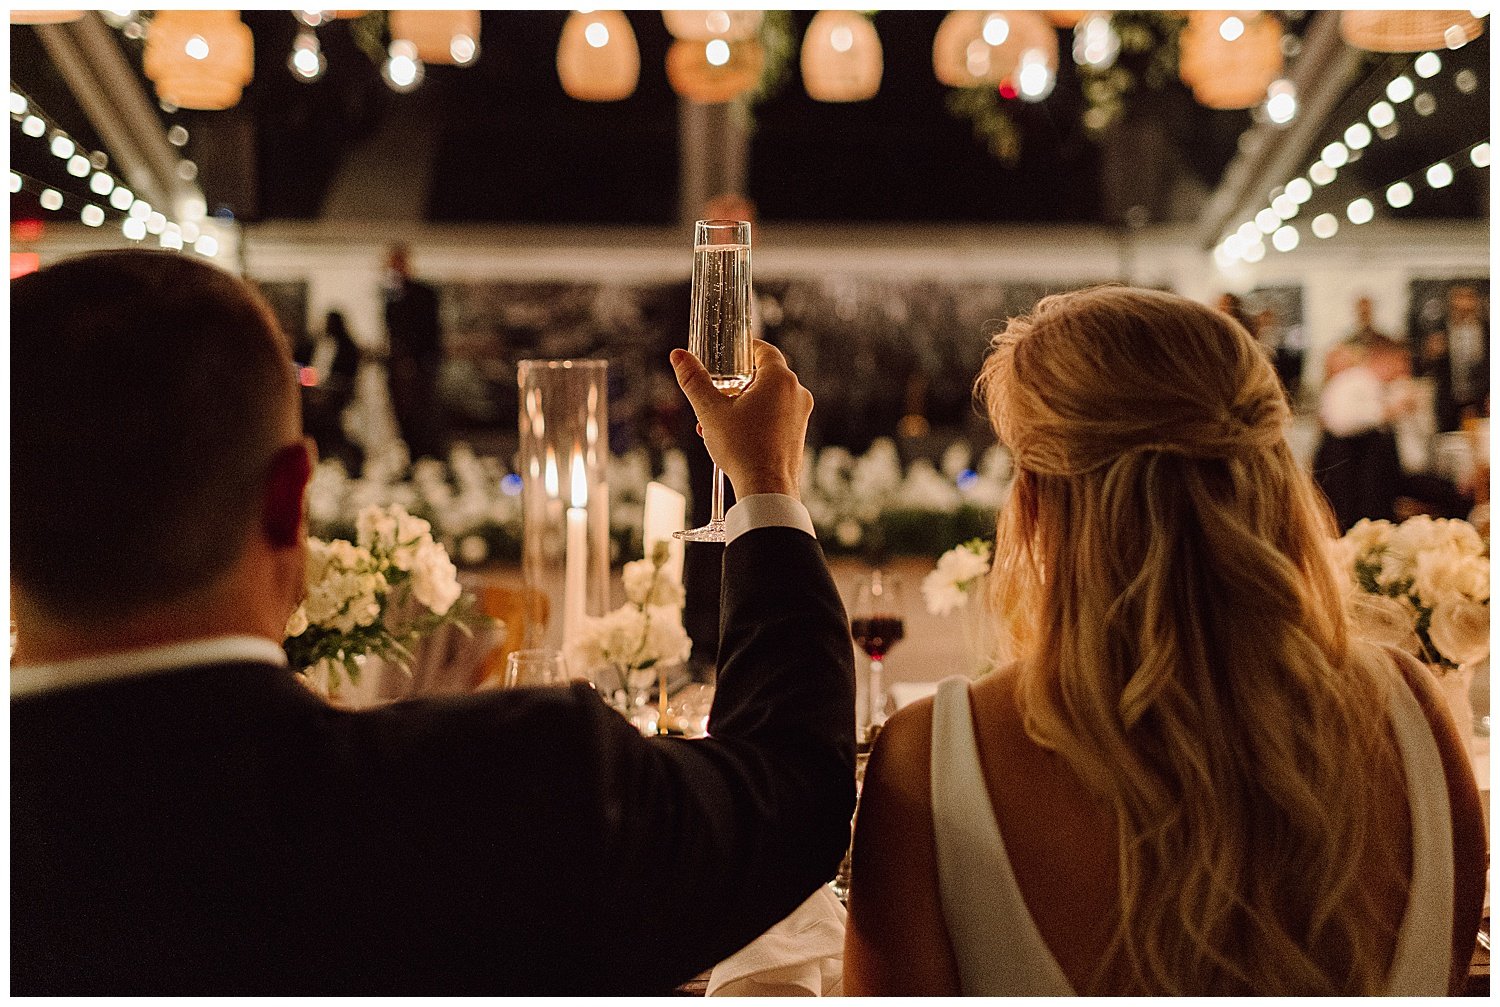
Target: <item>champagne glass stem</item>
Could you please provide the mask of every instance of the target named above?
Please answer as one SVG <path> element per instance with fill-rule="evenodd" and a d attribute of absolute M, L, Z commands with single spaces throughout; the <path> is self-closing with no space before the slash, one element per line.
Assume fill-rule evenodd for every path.
<path fill-rule="evenodd" d="M 724 474 L 716 462 L 713 466 L 713 482 L 711 500 L 711 525 L 722 525 L 724 518 Z"/>

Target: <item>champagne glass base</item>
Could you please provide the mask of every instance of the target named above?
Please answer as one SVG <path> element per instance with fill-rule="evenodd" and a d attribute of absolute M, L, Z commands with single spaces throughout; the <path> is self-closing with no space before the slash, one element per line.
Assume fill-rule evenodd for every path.
<path fill-rule="evenodd" d="M 674 538 L 684 541 L 693 542 L 722 543 L 726 542 L 725 526 L 722 521 L 717 521 L 695 529 L 673 532 Z"/>

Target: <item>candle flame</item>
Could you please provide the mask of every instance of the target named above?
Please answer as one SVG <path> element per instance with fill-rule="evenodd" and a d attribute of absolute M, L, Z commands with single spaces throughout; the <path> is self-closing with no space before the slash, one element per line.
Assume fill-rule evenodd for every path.
<path fill-rule="evenodd" d="M 581 455 L 575 453 L 573 460 L 572 485 L 571 492 L 572 500 L 571 507 L 583 507 L 587 506 L 588 486 L 584 461 Z"/>

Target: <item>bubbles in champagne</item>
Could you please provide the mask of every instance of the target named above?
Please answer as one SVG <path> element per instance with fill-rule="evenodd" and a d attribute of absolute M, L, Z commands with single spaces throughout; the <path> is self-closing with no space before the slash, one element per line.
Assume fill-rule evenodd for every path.
<path fill-rule="evenodd" d="M 736 394 L 749 385 L 753 372 L 751 321 L 750 247 L 746 243 L 695 246 L 689 340 L 688 349 L 700 359 L 710 374 L 716 387 L 728 394 Z"/>

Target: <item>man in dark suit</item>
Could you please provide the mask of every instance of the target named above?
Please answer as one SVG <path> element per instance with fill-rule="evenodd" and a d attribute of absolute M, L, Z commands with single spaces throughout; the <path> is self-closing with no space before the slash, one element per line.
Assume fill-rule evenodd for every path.
<path fill-rule="evenodd" d="M 1484 415 L 1488 410 L 1490 353 L 1488 323 L 1478 291 L 1469 284 L 1457 284 L 1448 291 L 1448 310 L 1442 329 L 1428 334 L 1423 340 L 1416 370 L 1418 375 L 1432 375 L 1435 380 L 1434 409 L 1437 431 L 1454 431 L 1460 429 L 1463 418 Z"/>
<path fill-rule="evenodd" d="M 442 407 L 438 394 L 438 382 L 442 360 L 442 343 L 437 292 L 432 287 L 411 277 L 410 252 L 405 245 L 396 245 L 391 250 L 388 262 L 385 314 L 389 344 L 388 381 L 395 419 L 413 460 L 423 457 L 446 458 L 446 448 Z"/>
<path fill-rule="evenodd" d="M 796 492 L 809 397 L 774 348 L 759 347 L 757 382 L 736 401 L 722 398 L 695 359 L 679 350 L 672 361 L 716 455 L 742 492 L 725 555 L 720 678 L 706 740 L 643 739 L 584 684 L 412 701 L 361 713 L 333 709 L 304 689 L 287 669 L 279 642 L 304 582 L 303 495 L 313 461 L 300 428 L 291 356 L 263 301 L 239 280 L 190 256 L 127 250 L 67 260 L 12 284 L 12 595 L 18 634 L 12 674 L 11 992 L 72 993 L 662 993 L 726 957 L 792 910 L 835 871 L 848 840 L 853 801 L 853 655 L 844 612 Z"/>

